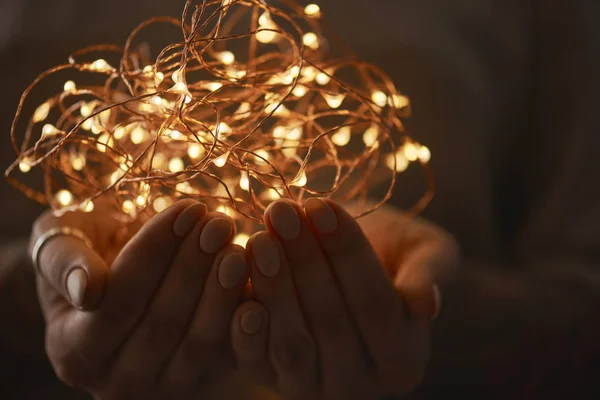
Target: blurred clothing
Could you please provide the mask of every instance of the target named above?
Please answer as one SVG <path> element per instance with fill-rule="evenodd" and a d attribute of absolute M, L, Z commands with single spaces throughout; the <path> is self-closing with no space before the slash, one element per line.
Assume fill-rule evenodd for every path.
<path fill-rule="evenodd" d="M 431 149 L 433 156 L 431 163 L 437 182 L 436 198 L 423 215 L 452 232 L 463 246 L 466 262 L 454 286 L 444 295 L 443 313 L 434 327 L 433 356 L 427 381 L 416 397 L 430 399 L 445 398 L 457 395 L 493 398 L 586 399 L 600 393 L 596 372 L 600 371 L 600 190 L 600 25 L 600 3 L 592 0 L 370 0 L 328 0 L 321 3 L 326 18 L 343 39 L 350 43 L 359 56 L 382 67 L 412 100 L 414 117 L 407 124 L 411 135 Z M 185 1 L 148 1 L 4 0 L 0 7 L 0 26 L 0 76 L 2 87 L 0 114 L 2 166 L 14 159 L 7 132 L 21 92 L 39 72 L 64 61 L 71 51 L 95 43 L 122 43 L 135 24 L 154 15 L 180 15 Z M 13 371 L 14 375 L 0 375 L 0 398 L 40 397 L 40 387 L 59 387 L 43 357 L 41 318 L 33 302 L 33 274 L 28 275 L 25 257 L 18 264 L 7 255 L 0 271 L 0 317 L 2 321 L 28 320 L 0 326 L 1 370 Z M 41 209 L 11 189 L 5 189 L 1 198 L 0 237 L 7 244 L 16 237 L 26 237 L 32 221 Z M 417 167 L 401 179 L 392 203 L 402 207 L 415 199 L 422 191 L 422 178 Z M 19 396 L 2 396 L 8 386 Z M 20 295 L 28 305 L 18 311 Z M 14 293 L 15 284 L 27 288 Z M 23 343 L 13 342 L 17 334 Z"/>

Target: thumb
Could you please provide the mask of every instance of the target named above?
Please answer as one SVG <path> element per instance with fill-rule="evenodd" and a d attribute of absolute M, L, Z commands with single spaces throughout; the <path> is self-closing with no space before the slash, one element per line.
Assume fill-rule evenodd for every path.
<path fill-rule="evenodd" d="M 59 234 L 44 238 L 46 233 L 62 228 L 69 228 L 78 230 L 88 237 L 90 228 L 79 213 L 70 213 L 59 218 L 47 213 L 37 220 L 33 229 L 30 245 L 30 253 L 36 245 L 40 246 L 36 261 L 39 268 L 37 274 L 74 307 L 83 310 L 90 310 L 96 308 L 101 302 L 104 292 L 109 269 L 105 261 L 90 245 L 95 242 L 67 234 Z"/>

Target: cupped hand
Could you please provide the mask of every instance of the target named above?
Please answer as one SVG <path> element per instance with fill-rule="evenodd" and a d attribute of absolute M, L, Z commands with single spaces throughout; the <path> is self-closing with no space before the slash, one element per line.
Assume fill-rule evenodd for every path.
<path fill-rule="evenodd" d="M 429 355 L 429 322 L 433 315 L 428 304 L 436 304 L 434 288 L 437 268 L 452 269 L 456 260 L 456 250 L 446 237 L 439 242 L 440 249 L 434 249 L 437 239 L 406 242 L 382 229 L 372 240 L 385 242 L 377 252 L 360 226 L 341 206 L 327 200 L 308 200 L 304 210 L 291 201 L 283 200 L 272 205 L 266 212 L 267 231 L 253 236 L 248 244 L 252 281 L 256 299 L 240 306 L 232 322 L 232 339 L 239 367 L 258 380 L 270 386 L 285 399 L 379 399 L 389 395 L 405 394 L 415 388 L 422 381 Z M 384 257 L 392 254 L 391 247 L 404 248 L 399 259 L 388 260 Z M 406 219 L 404 229 L 417 229 Z M 407 288 L 413 298 L 405 298 L 403 288 Z M 425 271 L 422 275 L 417 271 L 407 272 L 408 268 Z"/>
<path fill-rule="evenodd" d="M 46 342 L 47 352 L 59 378 L 69 384 L 86 390 L 99 399 L 162 399 L 197 398 L 215 382 L 229 374 L 234 365 L 229 336 L 230 321 L 241 300 L 248 277 L 248 268 L 243 248 L 231 244 L 235 228 L 230 218 L 220 213 L 208 213 L 205 205 L 185 199 L 149 220 L 121 249 L 116 242 L 121 224 L 100 210 L 92 214 L 69 213 L 57 218 L 49 213 L 41 217 L 34 226 L 32 244 L 44 233 L 58 226 L 66 226 L 84 231 L 94 245 L 92 250 L 80 239 L 68 235 L 51 238 L 42 249 L 39 258 L 38 292 L 47 323 Z"/>

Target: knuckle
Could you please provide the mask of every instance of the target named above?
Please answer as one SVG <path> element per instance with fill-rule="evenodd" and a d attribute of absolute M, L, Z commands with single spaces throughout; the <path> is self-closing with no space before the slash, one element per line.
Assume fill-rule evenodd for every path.
<path fill-rule="evenodd" d="M 321 305 L 314 313 L 313 319 L 314 323 L 318 328 L 327 332 L 338 333 L 342 333 L 348 329 L 349 325 L 349 321 L 346 308 L 341 304 L 333 303 L 326 303 Z"/>
<path fill-rule="evenodd" d="M 281 341 L 273 346 L 271 356 L 275 365 L 283 370 L 295 372 L 309 370 L 313 368 L 316 357 L 316 350 L 314 341 L 310 337 L 303 335 L 297 335 Z"/>
<path fill-rule="evenodd" d="M 358 318 L 369 321 L 371 321 L 386 325 L 399 317 L 396 310 L 396 304 L 390 304 L 389 299 L 380 292 L 382 291 L 366 291 L 357 302 L 357 310 Z"/>
<path fill-rule="evenodd" d="M 181 354 L 182 355 L 184 364 L 189 365 L 200 365 L 199 361 L 203 362 L 211 358 L 217 349 L 221 346 L 221 339 L 215 335 L 207 334 L 197 334 L 195 335 L 191 335 L 184 339 L 180 346 Z"/>
<path fill-rule="evenodd" d="M 150 346 L 154 346 L 152 345 L 160 346 L 173 341 L 173 339 L 179 336 L 181 330 L 177 323 L 169 321 L 165 319 L 156 318 L 145 324 L 141 331 L 142 339 Z"/>

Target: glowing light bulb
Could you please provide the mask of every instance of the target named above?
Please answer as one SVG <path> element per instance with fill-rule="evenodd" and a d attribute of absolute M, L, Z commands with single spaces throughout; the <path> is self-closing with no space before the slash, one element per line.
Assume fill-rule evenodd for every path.
<path fill-rule="evenodd" d="M 94 111 L 95 107 L 95 103 L 93 102 L 83 102 L 80 108 L 80 112 L 82 116 L 83 117 L 87 118 L 87 117 L 91 116 Z"/>
<path fill-rule="evenodd" d="M 251 110 L 251 104 L 247 102 L 242 102 L 244 103 L 241 103 L 239 108 L 235 111 L 235 114 L 246 114 L 250 112 Z"/>
<path fill-rule="evenodd" d="M 200 158 L 205 152 L 205 151 L 204 147 L 200 144 L 196 143 L 191 143 L 188 148 L 188 155 L 191 159 L 195 160 Z"/>
<path fill-rule="evenodd" d="M 213 162 L 216 167 L 221 168 L 225 166 L 229 157 L 230 153 L 228 152 L 227 152 L 222 155 L 214 159 Z"/>
<path fill-rule="evenodd" d="M 316 18 L 320 16 L 321 9 L 320 8 L 317 4 L 309 4 L 305 7 L 304 11 L 307 16 L 311 17 Z"/>
<path fill-rule="evenodd" d="M 123 126 L 116 128 L 113 134 L 113 137 L 118 140 L 123 138 L 125 136 L 126 130 Z"/>
<path fill-rule="evenodd" d="M 413 162 L 417 160 L 418 158 L 418 149 L 416 145 L 412 143 L 407 143 L 403 148 L 404 155 L 408 161 Z"/>
<path fill-rule="evenodd" d="M 107 147 L 111 147 L 115 144 L 112 138 L 109 133 L 103 133 L 98 139 L 98 141 L 96 146 L 97 148 L 100 152 L 106 152 Z"/>
<path fill-rule="evenodd" d="M 63 87 L 65 93 L 72 93 L 76 91 L 76 85 L 74 81 L 70 80 L 66 82 L 65 83 Z"/>
<path fill-rule="evenodd" d="M 326 85 L 331 81 L 331 77 L 329 75 L 322 72 L 320 72 L 316 75 L 315 79 L 318 84 L 322 86 Z"/>
<path fill-rule="evenodd" d="M 256 163 L 260 165 L 266 165 L 268 160 L 269 160 L 269 153 L 265 150 L 261 149 L 254 152 L 260 157 L 256 157 Z"/>
<path fill-rule="evenodd" d="M 291 186 L 304 187 L 307 183 L 307 177 L 305 172 L 303 170 L 302 173 L 295 179 L 293 183 L 291 183 Z"/>
<path fill-rule="evenodd" d="M 224 122 L 220 122 L 218 126 L 218 137 L 220 138 L 221 136 L 228 135 L 232 134 L 233 132 L 232 128 L 226 123 Z"/>
<path fill-rule="evenodd" d="M 91 131 L 94 124 L 92 119 L 87 119 L 82 123 L 81 127 L 86 130 Z"/>
<path fill-rule="evenodd" d="M 302 127 L 296 127 L 287 131 L 285 135 L 285 139 L 287 140 L 294 141 L 298 141 L 302 138 L 303 131 Z"/>
<path fill-rule="evenodd" d="M 47 124 L 43 126 L 42 131 L 42 135 L 45 136 L 50 136 L 58 133 L 59 131 L 54 125 L 50 124 Z"/>
<path fill-rule="evenodd" d="M 406 96 L 398 95 L 394 95 L 392 98 L 392 102 L 394 107 L 398 109 L 401 109 L 409 105 L 409 100 Z"/>
<path fill-rule="evenodd" d="M 74 170 L 78 171 L 82 171 L 84 168 L 86 164 L 86 160 L 84 156 L 78 155 L 72 159 L 71 164 Z"/>
<path fill-rule="evenodd" d="M 273 201 L 281 198 L 280 194 L 275 189 L 271 188 L 269 188 L 264 192 L 263 197 L 267 199 L 267 200 L 271 200 Z"/>
<path fill-rule="evenodd" d="M 315 67 L 311 66 L 305 66 L 302 70 L 302 76 L 308 80 L 308 81 L 312 81 L 316 78 L 318 71 Z"/>
<path fill-rule="evenodd" d="M 157 72 L 155 75 L 155 86 L 159 87 L 158 86 L 164 81 L 164 73 L 160 72 Z"/>
<path fill-rule="evenodd" d="M 260 16 L 258 21 L 260 26 L 256 33 L 256 38 L 259 42 L 264 43 L 269 43 L 273 41 L 277 36 L 277 32 L 272 30 L 277 29 L 277 27 L 271 18 L 269 13 L 265 12 Z"/>
<path fill-rule="evenodd" d="M 136 208 L 135 203 L 131 200 L 125 200 L 122 205 L 122 211 L 128 214 L 132 214 L 135 210 Z"/>
<path fill-rule="evenodd" d="M 241 174 L 240 183 L 240 188 L 245 191 L 249 191 L 250 187 L 250 181 L 247 172 L 243 171 Z"/>
<path fill-rule="evenodd" d="M 267 43 L 271 43 L 276 37 L 277 33 L 273 31 L 269 30 L 265 30 L 264 29 L 257 31 L 256 36 L 256 37 L 259 42 L 267 44 Z M 274 28 L 269 28 L 272 29 Z"/>
<path fill-rule="evenodd" d="M 388 99 L 387 95 L 384 92 L 380 91 L 375 91 L 374 93 L 373 91 L 371 98 L 373 102 L 374 103 L 378 106 L 383 108 L 387 105 Z"/>
<path fill-rule="evenodd" d="M 386 163 L 389 169 L 394 170 L 394 162 L 395 164 L 395 169 L 397 173 L 403 172 L 408 168 L 409 162 L 401 151 L 399 151 L 395 154 L 388 155 L 386 159 Z"/>
<path fill-rule="evenodd" d="M 429 149 L 425 146 L 421 146 L 418 152 L 418 157 L 420 161 L 424 163 L 428 163 L 430 161 L 431 157 L 431 153 Z"/>
<path fill-rule="evenodd" d="M 184 75 L 185 73 L 183 67 L 176 70 L 172 73 L 171 77 L 174 83 L 183 83 L 184 79 Z"/>
<path fill-rule="evenodd" d="M 303 44 L 308 47 L 316 51 L 319 47 L 319 41 L 318 37 L 315 33 L 311 32 L 307 32 L 303 37 Z"/>
<path fill-rule="evenodd" d="M 153 168 L 162 169 L 166 166 L 167 162 L 167 160 L 166 156 L 162 153 L 156 153 L 153 158 L 152 162 L 152 166 Z"/>
<path fill-rule="evenodd" d="M 170 92 L 183 95 L 192 97 L 191 93 L 190 93 L 187 85 L 183 82 L 178 82 L 168 91 Z"/>
<path fill-rule="evenodd" d="M 71 204 L 73 200 L 73 196 L 70 191 L 64 189 L 57 192 L 56 197 L 57 202 L 62 206 L 67 206 Z"/>
<path fill-rule="evenodd" d="M 308 92 L 308 88 L 306 86 L 302 85 L 297 85 L 293 91 L 293 95 L 297 97 L 303 97 Z"/>
<path fill-rule="evenodd" d="M 161 106 L 163 102 L 162 98 L 158 96 L 154 96 L 150 98 L 150 103 L 156 106 Z"/>
<path fill-rule="evenodd" d="M 379 135 L 379 130 L 377 126 L 373 125 L 366 130 L 363 135 L 363 142 L 364 142 L 366 146 L 370 147 L 374 146 L 377 142 Z"/>
<path fill-rule="evenodd" d="M 236 235 L 232 243 L 240 246 L 244 248 L 246 248 L 248 242 L 250 238 L 250 236 L 246 234 L 242 233 Z"/>
<path fill-rule="evenodd" d="M 146 131 L 139 125 L 131 132 L 130 139 L 133 144 L 140 144 L 144 141 L 146 136 Z"/>
<path fill-rule="evenodd" d="M 339 108 L 343 102 L 345 98 L 345 94 L 333 94 L 323 93 L 323 97 L 329 106 L 334 109 Z"/>
<path fill-rule="evenodd" d="M 140 207 L 141 207 L 145 206 L 148 200 L 148 196 L 143 194 L 136 197 L 136 204 Z"/>
<path fill-rule="evenodd" d="M 230 207 L 223 205 L 221 205 L 217 207 L 216 211 L 220 213 L 222 213 L 231 217 L 235 216 L 234 215 L 234 211 Z"/>
<path fill-rule="evenodd" d="M 351 138 L 351 128 L 348 126 L 347 126 L 340 128 L 331 138 L 333 143 L 337 145 L 342 147 L 347 145 L 350 142 Z"/>
<path fill-rule="evenodd" d="M 176 190 L 183 193 L 188 194 L 193 194 L 194 192 L 194 190 L 187 180 L 186 182 L 182 182 L 177 184 L 176 186 Z"/>
<path fill-rule="evenodd" d="M 92 133 L 97 135 L 103 132 L 104 130 L 101 126 L 93 123 L 91 127 L 91 129 Z"/>
<path fill-rule="evenodd" d="M 45 102 L 38 107 L 34 113 L 33 117 L 32 119 L 34 123 L 38 123 L 43 121 L 48 117 L 50 110 L 50 104 L 49 102 Z"/>
<path fill-rule="evenodd" d="M 84 212 L 89 213 L 93 211 L 95 207 L 94 202 L 90 200 L 87 200 L 81 204 L 81 208 Z"/>
<path fill-rule="evenodd" d="M 218 90 L 223 87 L 223 84 L 215 81 L 216 82 L 210 82 L 205 85 L 205 86 L 209 91 L 213 92 Z"/>
<path fill-rule="evenodd" d="M 184 170 L 185 169 L 185 165 L 182 159 L 178 157 L 173 157 L 169 162 L 169 170 L 174 173 L 180 172 Z"/>
<path fill-rule="evenodd" d="M 27 173 L 31 170 L 31 166 L 28 161 L 24 160 L 19 163 L 19 168 L 23 173 Z"/>
<path fill-rule="evenodd" d="M 265 12 L 259 17 L 258 22 L 260 26 L 269 26 L 273 24 L 272 20 L 269 13 L 267 12 Z"/>
<path fill-rule="evenodd" d="M 185 137 L 180 131 L 176 130 L 173 130 L 169 132 L 169 136 L 174 140 L 181 140 L 185 139 Z"/>
<path fill-rule="evenodd" d="M 99 59 L 95 61 L 89 66 L 92 71 L 101 72 L 111 72 L 115 71 L 115 69 L 103 59 Z"/>
<path fill-rule="evenodd" d="M 230 65 L 234 63 L 235 61 L 235 55 L 230 51 L 224 51 L 217 54 L 217 58 L 224 64 L 226 65 Z"/>
<path fill-rule="evenodd" d="M 153 207 L 155 211 L 159 213 L 163 211 L 169 207 L 171 203 L 170 199 L 163 197 L 157 197 L 153 202 Z"/>

